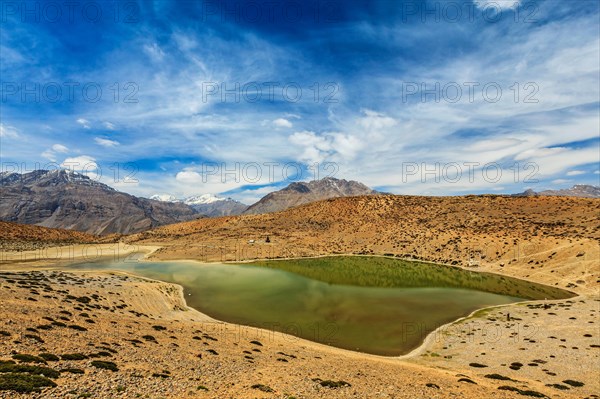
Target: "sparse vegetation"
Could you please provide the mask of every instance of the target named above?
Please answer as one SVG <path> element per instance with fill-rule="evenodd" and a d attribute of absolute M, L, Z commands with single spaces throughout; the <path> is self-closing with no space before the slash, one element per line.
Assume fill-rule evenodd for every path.
<path fill-rule="evenodd" d="M 509 386 L 502 386 L 498 387 L 499 390 L 503 390 L 515 392 L 521 395 L 539 398 L 548 398 L 548 396 L 542 393 L 536 391 L 530 390 L 523 390 L 515 387 Z"/>
<path fill-rule="evenodd" d="M 92 366 L 100 369 L 104 369 L 116 372 L 119 370 L 117 365 L 113 362 L 105 361 L 92 361 L 91 364 Z"/>
<path fill-rule="evenodd" d="M 12 356 L 12 358 L 21 362 L 28 363 L 39 363 L 46 364 L 46 361 L 41 357 L 36 356 L 28 354 L 16 354 Z"/>
<path fill-rule="evenodd" d="M 498 374 L 489 374 L 485 375 L 485 379 L 486 378 L 498 380 L 509 381 L 514 381 L 514 380 L 508 377 Z"/>
<path fill-rule="evenodd" d="M 566 380 L 562 381 L 562 382 L 569 385 L 573 387 L 581 387 L 585 385 L 584 383 L 579 381 L 573 380 Z"/>
<path fill-rule="evenodd" d="M 57 387 L 56 383 L 49 379 L 40 375 L 36 375 L 17 373 L 2 373 L 0 376 L 0 391 L 14 391 L 20 393 L 30 393 L 39 391 L 43 388 L 48 387 Z"/>
<path fill-rule="evenodd" d="M 47 361 L 59 361 L 60 359 L 59 357 L 53 354 L 47 353 L 41 353 L 40 352 L 39 357 Z"/>
<path fill-rule="evenodd" d="M 83 360 L 88 359 L 88 356 L 80 353 L 74 353 L 70 354 L 65 354 L 61 355 L 61 358 L 64 360 L 80 361 Z"/>
<path fill-rule="evenodd" d="M 251 388 L 259 390 L 263 392 L 271 393 L 275 391 L 267 385 L 259 384 L 255 384 L 251 386 Z"/>
<path fill-rule="evenodd" d="M 323 380 L 319 378 L 313 378 L 312 380 L 315 382 L 319 383 L 322 387 L 331 388 L 338 388 L 349 387 L 352 385 L 351 384 L 345 381 L 341 380 L 337 381 L 329 380 Z"/>
<path fill-rule="evenodd" d="M 60 372 L 50 368 L 42 366 L 37 366 L 18 364 L 7 362 L 0 362 L 0 373 L 27 373 L 37 375 L 42 375 L 49 378 L 57 378 L 60 376 Z"/>

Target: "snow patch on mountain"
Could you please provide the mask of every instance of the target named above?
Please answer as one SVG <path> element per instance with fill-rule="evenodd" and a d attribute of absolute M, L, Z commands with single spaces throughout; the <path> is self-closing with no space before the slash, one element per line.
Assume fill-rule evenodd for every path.
<path fill-rule="evenodd" d="M 214 203 L 220 201 L 227 201 L 232 199 L 220 197 L 213 194 L 206 194 L 188 197 L 181 199 L 169 194 L 155 194 L 150 197 L 150 199 L 165 202 L 180 202 L 189 205 L 196 205 L 209 204 Z"/>
<path fill-rule="evenodd" d="M 220 201 L 224 201 L 227 200 L 226 198 L 218 197 L 212 194 L 202 194 L 204 195 L 196 196 L 192 196 L 185 199 L 183 201 L 185 204 L 190 205 L 208 204 Z"/>
<path fill-rule="evenodd" d="M 155 200 L 163 202 L 182 202 L 173 196 L 168 194 L 155 194 L 150 197 L 151 200 Z"/>

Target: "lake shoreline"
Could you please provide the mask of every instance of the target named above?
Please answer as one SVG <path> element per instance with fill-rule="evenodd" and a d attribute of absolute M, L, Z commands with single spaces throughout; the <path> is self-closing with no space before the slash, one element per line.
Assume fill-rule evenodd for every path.
<path fill-rule="evenodd" d="M 130 275 L 129 278 L 134 279 L 140 287 L 126 292 L 121 291 L 121 296 L 125 295 L 133 302 L 140 301 L 140 297 L 162 295 L 161 287 L 173 286 L 175 288 L 170 295 L 175 295 L 172 300 L 178 306 L 185 307 L 174 312 L 169 310 L 169 317 L 163 311 L 157 311 L 153 317 L 160 317 L 167 326 L 172 325 L 198 325 L 202 326 L 211 325 L 219 326 L 225 331 L 252 331 L 259 336 L 268 338 L 273 345 L 282 345 L 288 348 L 279 351 L 287 353 L 293 348 L 294 350 L 307 351 L 320 358 L 327 359 L 339 359 L 333 363 L 352 364 L 361 364 L 363 368 L 368 364 L 372 364 L 370 371 L 379 377 L 373 377 L 376 381 L 369 381 L 359 377 L 348 374 L 348 367 L 336 368 L 334 372 L 324 372 L 330 368 L 311 363 L 304 366 L 308 371 L 311 378 L 321 375 L 329 377 L 343 377 L 350 381 L 354 386 L 361 385 L 365 388 L 371 386 L 361 397 L 368 398 L 373 389 L 372 384 L 383 384 L 378 390 L 391 383 L 383 374 L 379 376 L 379 370 L 386 370 L 385 375 L 391 372 L 395 375 L 410 370 L 411 376 L 405 375 L 406 381 L 414 381 L 417 385 L 410 385 L 407 391 L 407 387 L 397 393 L 398 397 L 420 397 L 424 395 L 431 395 L 430 388 L 424 387 L 425 382 L 436 381 L 436 385 L 445 386 L 455 393 L 460 391 L 463 398 L 489 397 L 497 392 L 492 381 L 483 378 L 483 374 L 476 369 L 471 368 L 467 359 L 471 355 L 475 356 L 475 351 L 461 351 L 462 354 L 452 353 L 448 360 L 441 347 L 440 339 L 445 338 L 444 330 L 454 325 L 459 325 L 464 322 L 468 323 L 474 314 L 482 311 L 482 308 L 465 317 L 439 327 L 433 332 L 427 335 L 420 346 L 406 355 L 400 356 L 382 356 L 342 349 L 276 332 L 217 321 L 187 305 L 183 288 L 179 285 L 169 284 L 156 280 L 141 278 L 136 275 Z M 539 302 L 540 301 L 524 301 L 526 302 L 487 308 L 483 310 L 490 309 L 490 313 L 508 311 L 512 314 L 522 316 L 525 323 L 527 319 L 518 313 L 518 308 L 527 308 L 523 305 Z M 233 388 L 213 388 L 224 394 L 236 392 L 242 397 L 256 397 L 256 391 L 251 388 L 248 382 L 243 387 Z M 113 272 L 76 272 L 67 268 L 63 269 L 65 273 L 74 273 L 88 279 L 108 279 Z M 557 391 L 547 391 L 550 389 L 537 382 L 541 378 L 535 375 L 527 376 L 527 386 L 541 392 L 555 395 Z M 477 381 L 478 385 L 473 387 L 469 384 L 448 384 L 452 378 L 456 381 L 456 377 L 452 377 L 457 371 Z M 587 388 L 580 389 L 572 395 L 568 392 L 561 392 L 562 397 L 580 397 L 575 393 L 592 392 L 596 387 L 591 380 L 584 379 Z M 20 273 L 26 273 L 25 270 L 30 269 L 32 264 L 14 268 L 14 264 L 0 266 L 1 272 L 5 272 L 8 267 Z M 276 388 L 279 383 L 272 379 L 279 375 L 279 371 L 269 368 L 269 385 Z M 103 292 L 109 298 L 118 298 L 107 292 L 117 290 L 114 285 L 106 285 L 97 292 Z M 314 383 L 307 383 L 294 380 L 297 386 L 309 391 L 313 389 Z M 548 353 L 549 349 L 539 347 L 536 357 L 542 359 Z M 484 345 L 476 349 L 494 352 L 493 346 L 484 340 Z M 139 348 L 130 356 L 138 356 L 142 354 L 150 355 L 144 348 Z M 148 253 L 139 261 L 146 262 L 147 254 L 155 252 L 157 247 L 145 248 Z M 579 295 L 570 301 L 589 300 L 586 296 Z M 511 376 L 512 371 L 503 369 L 498 373 Z M 504 351 L 496 355 L 500 358 L 504 355 L 508 356 L 512 351 Z M 70 264 L 80 262 L 82 258 L 70 259 Z M 21 306 L 30 307 L 28 301 L 21 301 Z M 107 314 L 106 322 L 112 320 L 113 314 Z M 569 302 L 569 300 L 553 301 L 558 304 Z M 584 368 L 587 375 L 595 369 Z M 418 392 L 412 391 L 418 386 L 420 380 L 421 387 Z M 477 318 L 477 322 L 486 322 L 485 318 Z M 513 398 L 512 394 L 506 393 L 505 398 Z M 457 335 L 470 342 L 464 334 Z M 403 396 L 408 391 L 412 392 L 411 396 Z M 227 350 L 220 346 L 218 352 Z M 435 351 L 441 354 L 433 358 Z M 178 380 L 182 385 L 187 384 L 182 380 Z M 340 392 L 342 398 L 348 394 Z M 573 327 L 580 331 L 585 331 L 578 327 Z M 84 384 L 80 380 L 74 384 Z M 119 276 L 127 273 L 117 272 Z M 235 372 L 230 376 L 235 379 Z M 188 397 L 182 394 L 177 397 Z M 47 263 L 43 268 L 51 266 Z M 35 265 L 32 270 L 39 269 Z M 444 393 L 439 397 L 447 397 Z M 471 345 L 478 344 L 476 340 Z M 564 369 L 564 374 L 570 371 Z M 222 376 L 226 380 L 230 377 Z M 302 374 L 307 371 L 298 371 Z M 197 262 L 201 264 L 209 262 Z M 148 303 L 147 299 L 142 303 Z M 163 303 L 160 299 L 157 303 Z M 546 316 L 551 320 L 552 316 Z M 235 355 L 229 356 L 235 359 Z M 4 329 L 10 327 L 5 325 Z M 59 269 L 65 266 L 61 265 Z M 576 315 L 582 312 L 578 311 Z M 267 379 L 263 378 L 261 382 Z"/>
<path fill-rule="evenodd" d="M 341 257 L 378 258 L 415 262 L 458 270 L 508 277 L 498 273 L 476 270 L 462 266 L 423 261 L 412 259 L 406 259 L 383 255 L 337 254 L 298 258 L 259 259 L 242 261 L 208 262 L 195 259 L 162 260 L 158 259 L 148 259 L 161 248 L 157 246 L 145 246 L 137 249 L 124 252 L 124 259 L 133 257 L 132 263 L 142 262 L 147 263 L 155 262 L 160 263 L 194 263 L 201 265 L 229 264 L 234 265 L 247 265 L 262 261 L 279 261 Z M 433 330 L 425 335 L 418 346 L 404 354 L 396 355 L 381 355 L 344 348 L 319 342 L 294 335 L 290 335 L 279 331 L 278 333 L 302 340 L 313 345 L 323 346 L 331 349 L 380 359 L 409 360 L 417 357 L 427 351 L 437 334 L 451 326 L 474 317 L 478 312 L 519 304 L 543 301 L 539 299 L 525 299 L 522 301 L 506 304 L 487 306 L 473 310 L 469 314 L 438 326 Z M 118 273 L 128 275 L 148 281 L 170 284 L 178 287 L 181 292 L 180 298 L 188 310 L 194 312 L 203 318 L 212 320 L 216 322 L 258 329 L 271 332 L 271 330 L 244 324 L 237 324 L 215 318 L 189 305 L 185 297 L 185 287 L 177 283 L 146 277 L 133 272 L 116 269 L 93 269 L 85 272 L 94 275 L 101 275 L 107 273 Z M 60 260 L 61 265 L 53 265 L 51 260 L 40 259 L 43 265 L 33 267 L 29 269 L 27 264 L 24 268 L 13 269 L 4 269 L 0 263 L 0 271 L 33 271 L 37 270 L 74 271 L 70 266 L 83 263 L 81 262 L 98 263 L 114 260 L 114 256 L 106 255 L 88 259 L 84 256 L 73 257 L 67 260 Z M 515 279 L 537 284 L 544 285 L 530 280 L 515 278 Z M 561 290 L 573 294 L 575 299 L 579 295 L 567 290 Z"/>

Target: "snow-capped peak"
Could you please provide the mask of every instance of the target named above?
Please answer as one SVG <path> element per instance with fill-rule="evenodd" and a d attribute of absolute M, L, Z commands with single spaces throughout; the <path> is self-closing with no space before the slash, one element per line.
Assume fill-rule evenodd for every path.
<path fill-rule="evenodd" d="M 227 199 L 210 194 L 205 194 L 197 196 L 193 196 L 182 199 L 179 199 L 172 195 L 168 194 L 156 194 L 152 196 L 151 195 L 150 199 L 165 202 L 181 202 L 188 205 L 197 205 L 214 203 L 215 202 L 227 200 Z"/>
<path fill-rule="evenodd" d="M 177 198 L 172 195 L 166 194 L 155 194 L 150 197 L 150 199 L 165 202 L 181 202 Z"/>
<path fill-rule="evenodd" d="M 219 201 L 225 200 L 224 198 L 218 197 L 212 194 L 204 194 L 202 195 L 189 197 L 183 200 L 184 203 L 188 205 L 192 205 L 205 204 L 213 203 Z"/>

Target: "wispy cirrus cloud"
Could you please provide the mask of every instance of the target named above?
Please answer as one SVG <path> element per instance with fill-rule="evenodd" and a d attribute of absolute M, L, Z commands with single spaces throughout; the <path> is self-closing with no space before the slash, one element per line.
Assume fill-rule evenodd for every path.
<path fill-rule="evenodd" d="M 519 191 L 529 184 L 509 174 L 516 164 L 536 163 L 539 185 L 568 179 L 594 183 L 594 173 L 572 174 L 577 171 L 593 171 L 597 156 L 599 121 L 599 40 L 597 34 L 598 2 L 533 3 L 537 11 L 528 23 L 523 20 L 532 3 L 514 0 L 474 1 L 477 11 L 498 7 L 504 12 L 493 24 L 477 12 L 475 20 L 409 19 L 389 8 L 389 3 L 374 0 L 368 10 L 357 3 L 345 4 L 339 21 L 327 23 L 316 21 L 256 23 L 245 20 L 215 18 L 197 24 L 200 8 L 193 3 L 169 1 L 139 9 L 146 12 L 137 24 L 117 24 L 103 20 L 102 26 L 78 26 L 79 35 L 72 35 L 71 26 L 24 24 L 12 20 L 0 27 L 3 59 L 0 63 L 3 80 L 19 83 L 77 82 L 72 102 L 64 94 L 61 101 L 23 101 L 18 93 L 3 103 L 2 148 L 4 160 L 33 162 L 87 156 L 100 167 L 136 163 L 138 183 L 109 182 L 121 189 L 146 196 L 167 190 L 177 196 L 229 192 L 249 198 L 270 184 L 287 183 L 280 173 L 275 181 L 204 181 L 199 174 L 203 163 L 224 163 L 234 169 L 236 163 L 269 162 L 309 164 L 335 162 L 339 167 L 338 177 L 351 178 L 398 193 L 445 194 L 496 190 Z M 478 177 L 453 183 L 422 178 L 421 173 L 408 176 L 402 171 L 407 162 L 434 168 L 436 164 L 476 162 Z M 484 164 L 497 163 L 505 173 L 495 185 L 480 177 Z M 102 95 L 98 102 L 87 101 L 81 91 L 86 84 L 101 87 Z M 463 90 L 459 100 L 453 103 L 444 87 L 453 82 Z M 281 94 L 286 84 L 288 97 L 299 86 L 303 96 L 293 101 Z M 489 99 L 497 86 L 503 91 L 497 102 Z M 260 101 L 249 97 L 258 93 L 252 82 L 262 88 Z M 62 142 L 68 153 L 52 148 Z M 482 89 L 491 84 L 489 94 Z"/>
<path fill-rule="evenodd" d="M 0 137 L 9 138 L 15 138 L 19 137 L 19 135 L 18 131 L 15 127 L 11 126 L 3 125 L 5 124 L 0 123 Z"/>
<path fill-rule="evenodd" d="M 117 146 L 120 144 L 118 141 L 105 138 L 97 137 L 95 137 L 94 140 L 95 143 L 101 146 L 109 148 Z"/>

